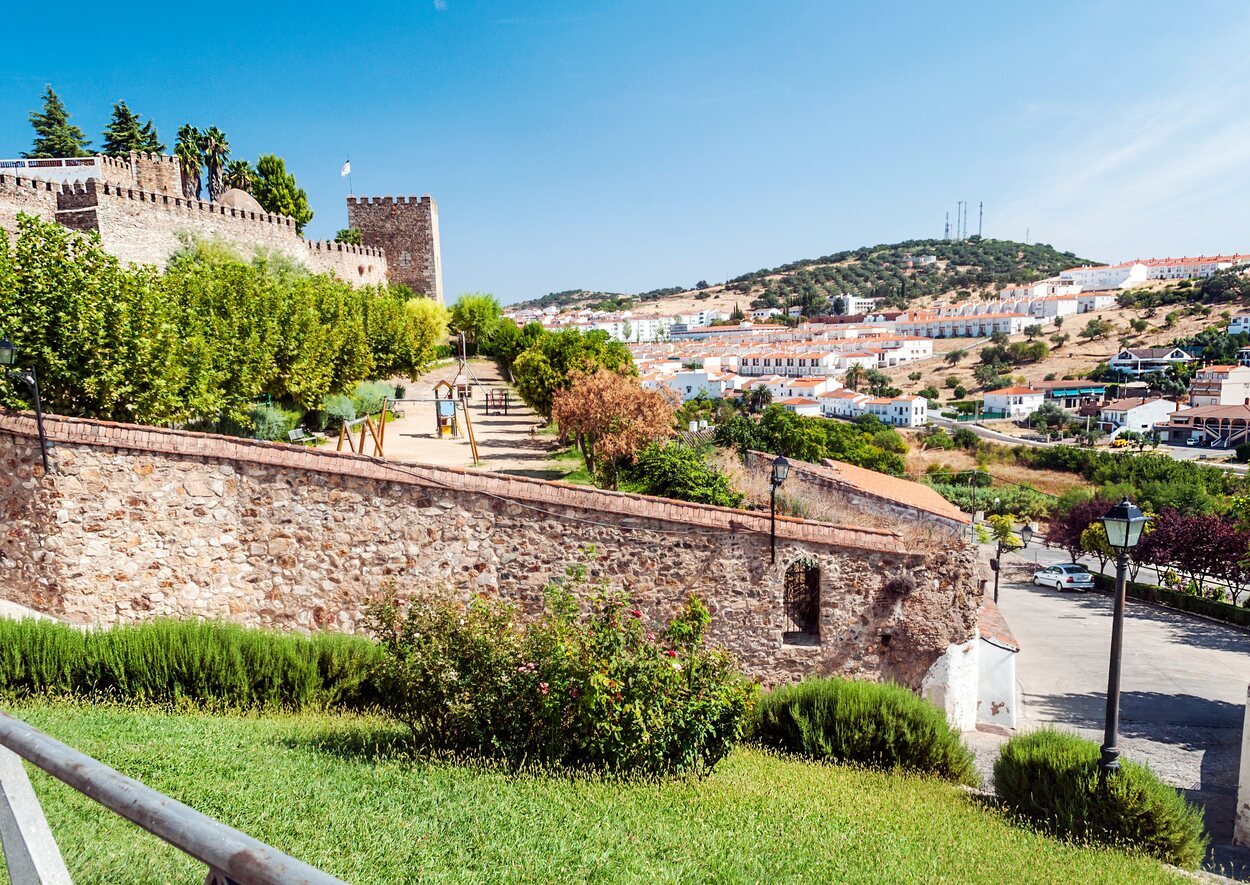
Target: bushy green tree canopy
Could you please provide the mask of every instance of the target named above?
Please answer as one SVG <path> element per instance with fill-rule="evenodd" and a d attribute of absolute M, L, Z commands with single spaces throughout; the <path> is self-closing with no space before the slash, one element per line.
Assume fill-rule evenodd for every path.
<path fill-rule="evenodd" d="M 27 158 L 69 158 L 90 156 L 89 141 L 80 128 L 69 123 L 69 114 L 64 104 L 49 84 L 45 89 L 42 111 L 32 112 L 28 118 L 35 132 L 35 138 L 31 150 L 22 155 Z"/>
<path fill-rule="evenodd" d="M 251 193 L 268 213 L 290 216 L 295 222 L 297 231 L 302 232 L 304 227 L 313 217 L 306 192 L 297 185 L 294 176 L 287 172 L 283 158 L 270 154 L 262 154 L 256 163 L 254 188 Z"/>

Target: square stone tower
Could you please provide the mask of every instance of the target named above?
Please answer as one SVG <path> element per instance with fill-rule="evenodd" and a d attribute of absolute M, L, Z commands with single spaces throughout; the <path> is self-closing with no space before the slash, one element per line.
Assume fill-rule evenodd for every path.
<path fill-rule="evenodd" d="M 405 284 L 416 293 L 444 303 L 437 204 L 429 194 L 422 197 L 347 197 L 348 225 L 361 231 L 363 245 L 382 248 L 385 252 L 390 282 Z"/>

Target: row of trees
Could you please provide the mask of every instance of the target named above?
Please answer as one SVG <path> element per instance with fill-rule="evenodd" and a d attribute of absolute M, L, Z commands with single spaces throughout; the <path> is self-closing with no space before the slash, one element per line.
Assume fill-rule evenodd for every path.
<path fill-rule="evenodd" d="M 1169 508 L 1158 513 L 1147 526 L 1139 545 L 1132 550 L 1129 563 L 1130 579 L 1135 580 L 1143 565 L 1154 568 L 1163 583 L 1202 596 L 1236 604 L 1250 586 L 1250 526 L 1235 514 L 1188 514 Z M 1085 554 L 1097 560 L 1102 571 L 1115 556 L 1100 519 L 1114 504 L 1110 499 L 1100 496 L 1073 504 L 1052 519 L 1046 541 L 1047 545 L 1064 549 L 1074 559 Z"/>
<path fill-rule="evenodd" d="M 0 231 L 0 328 L 38 369 L 46 407 L 62 414 L 150 424 L 212 426 L 225 422 L 245 422 L 249 404 L 263 396 L 303 410 L 318 409 L 326 395 L 350 391 L 361 380 L 419 371 L 433 360 L 436 348 L 447 336 L 444 308 L 401 287 L 356 289 L 334 277 L 313 274 L 283 258 L 263 255 L 247 261 L 215 244 L 191 244 L 172 259 L 163 275 L 148 267 L 123 266 L 101 248 L 97 237 L 82 237 L 56 224 L 21 215 L 15 240 Z M 0 377 L 0 403 L 22 405 L 26 393 Z"/>
<path fill-rule="evenodd" d="M 306 193 L 286 169 L 283 159 L 273 154 L 262 154 L 254 165 L 245 159 L 231 159 L 231 148 L 226 134 L 215 125 L 202 130 L 188 123 L 179 128 L 173 154 L 181 170 L 183 197 L 202 199 L 205 175 L 209 200 L 216 201 L 228 188 L 238 188 L 252 194 L 267 212 L 291 216 L 300 232 L 313 217 Z M 70 113 L 49 84 L 44 92 L 42 110 L 31 113 L 29 120 L 36 134 L 31 150 L 22 155 L 27 158 L 70 158 L 91 156 L 90 141 L 80 128 L 70 122 Z M 151 119 L 145 121 L 122 100 L 113 105 L 111 118 L 103 132 L 100 154 L 119 157 L 128 156 L 132 150 L 159 153 L 166 150 Z"/>

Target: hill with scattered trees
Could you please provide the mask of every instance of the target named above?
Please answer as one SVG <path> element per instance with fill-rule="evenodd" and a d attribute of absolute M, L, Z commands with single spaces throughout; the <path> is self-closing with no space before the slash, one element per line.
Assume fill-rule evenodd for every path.
<path fill-rule="evenodd" d="M 632 296 L 577 290 L 555 293 L 516 305 L 520 307 L 602 306 L 611 309 L 651 301 L 681 298 L 699 300 L 722 295 L 757 307 L 787 307 L 802 304 L 806 317 L 845 312 L 844 295 L 881 298 L 880 307 L 904 307 L 916 298 L 946 293 L 956 299 L 994 290 L 1007 283 L 1032 281 L 1052 276 L 1067 268 L 1093 262 L 1070 252 L 1062 252 L 1046 244 L 1030 244 L 974 236 L 960 241 L 929 239 L 868 246 L 754 271 L 715 286 L 702 281 L 692 287 L 667 287 Z"/>

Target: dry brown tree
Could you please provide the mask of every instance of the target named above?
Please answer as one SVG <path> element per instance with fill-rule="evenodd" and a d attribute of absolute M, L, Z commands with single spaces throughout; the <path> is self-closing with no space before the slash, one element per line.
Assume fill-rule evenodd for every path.
<path fill-rule="evenodd" d="M 632 462 L 637 453 L 649 443 L 667 438 L 674 432 L 675 405 L 672 393 L 643 390 L 636 378 L 599 367 L 595 372 L 580 372 L 573 375 L 567 388 L 556 393 L 552 407 L 552 418 L 558 426 L 562 438 L 575 441 L 592 476 L 601 474 L 612 488 L 616 488 L 618 468 L 622 462 Z"/>

